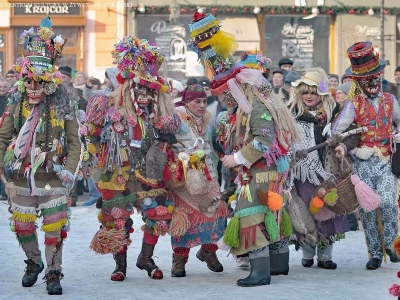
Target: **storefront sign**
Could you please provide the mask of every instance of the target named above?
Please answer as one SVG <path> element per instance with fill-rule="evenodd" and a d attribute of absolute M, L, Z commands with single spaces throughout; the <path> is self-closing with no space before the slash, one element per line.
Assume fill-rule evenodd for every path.
<path fill-rule="evenodd" d="M 138 37 L 147 38 L 150 42 L 154 42 L 157 46 L 161 48 L 161 51 L 165 58 L 168 76 L 177 80 L 182 80 L 186 78 L 187 49 L 186 42 L 189 38 L 188 25 L 191 21 L 191 15 L 183 15 L 174 21 L 175 20 L 169 21 L 168 16 L 162 15 L 137 15 L 137 26 Z"/>
<path fill-rule="evenodd" d="M 54 4 L 56 3 L 48 4 L 43 3 L 31 4 L 24 4 L 15 4 L 13 8 L 14 12 L 14 15 L 42 14 L 45 15 L 80 15 L 80 10 L 81 6 L 77 3 L 72 3 Z"/>
<path fill-rule="evenodd" d="M 321 67 L 329 73 L 329 34 L 330 16 L 319 16 L 309 20 L 305 20 L 298 16 L 271 16 L 267 15 L 265 19 L 266 29 L 266 56 L 271 58 L 273 63 L 272 69 L 277 69 L 279 60 L 284 57 L 289 58 L 293 60 L 293 68 L 295 71 L 302 72 L 312 67 Z"/>

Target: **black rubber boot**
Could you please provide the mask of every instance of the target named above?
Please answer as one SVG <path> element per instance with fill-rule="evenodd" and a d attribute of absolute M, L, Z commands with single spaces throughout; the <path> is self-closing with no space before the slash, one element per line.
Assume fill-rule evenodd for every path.
<path fill-rule="evenodd" d="M 173 259 L 172 263 L 171 276 L 174 277 L 184 277 L 186 276 L 185 265 L 186 264 L 188 259 L 187 257 L 179 256 L 173 254 Z"/>
<path fill-rule="evenodd" d="M 62 293 L 62 287 L 60 283 L 60 281 L 63 277 L 63 274 L 59 271 L 55 270 L 51 270 L 45 277 L 46 281 L 46 289 L 49 295 L 61 295 Z"/>
<path fill-rule="evenodd" d="M 270 256 L 266 257 L 250 258 L 251 271 L 249 276 L 243 279 L 239 279 L 236 284 L 243 287 L 250 287 L 262 285 L 266 285 L 270 284 L 271 279 L 270 268 Z"/>
<path fill-rule="evenodd" d="M 127 252 L 124 252 L 113 256 L 116 263 L 116 265 L 115 269 L 111 275 L 111 280 L 114 281 L 122 281 L 124 280 L 126 276 L 127 264 Z"/>
<path fill-rule="evenodd" d="M 312 259 L 304 259 L 303 257 L 302 262 L 302 264 L 303 266 L 308 268 L 312 266 L 314 264 L 314 260 Z"/>
<path fill-rule="evenodd" d="M 32 286 L 37 282 L 38 276 L 43 270 L 44 268 L 43 262 L 41 260 L 37 263 L 30 259 L 24 261 L 27 265 L 25 269 L 25 273 L 22 279 L 22 286 L 25 287 L 30 287 Z"/>
<path fill-rule="evenodd" d="M 152 258 L 155 246 L 156 245 L 152 245 L 144 243 L 143 242 L 141 251 L 138 257 L 136 265 L 139 269 L 143 270 L 143 269 L 147 271 L 149 277 L 153 278 L 154 279 L 162 279 L 163 277 L 163 273 L 157 266 Z"/>
<path fill-rule="evenodd" d="M 276 250 L 269 250 L 270 256 L 270 261 L 271 275 L 288 275 L 289 271 L 289 252 L 288 245 Z"/>
<path fill-rule="evenodd" d="M 367 262 L 366 267 L 366 268 L 370 270 L 374 270 L 378 269 L 381 266 L 382 260 L 376 258 L 372 258 Z"/>

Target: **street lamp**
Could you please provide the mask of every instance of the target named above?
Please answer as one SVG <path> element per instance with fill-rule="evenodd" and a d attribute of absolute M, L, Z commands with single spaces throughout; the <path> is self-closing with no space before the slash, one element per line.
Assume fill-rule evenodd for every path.
<path fill-rule="evenodd" d="M 176 0 L 173 0 L 175 1 L 171 3 L 169 7 L 170 7 L 170 16 L 169 20 L 171 21 L 172 19 L 176 20 L 175 19 L 179 18 L 181 11 L 180 6 L 181 5 L 177 3 Z"/>

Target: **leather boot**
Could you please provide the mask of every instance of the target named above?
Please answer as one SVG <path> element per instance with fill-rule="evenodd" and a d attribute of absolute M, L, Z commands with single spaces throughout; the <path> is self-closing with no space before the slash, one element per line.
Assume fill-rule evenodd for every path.
<path fill-rule="evenodd" d="M 330 260 L 326 261 L 318 261 L 317 265 L 319 268 L 328 269 L 332 269 L 332 270 L 337 268 L 337 264 Z"/>
<path fill-rule="evenodd" d="M 203 248 L 202 246 L 198 252 L 197 252 L 196 256 L 199 260 L 207 263 L 207 266 L 211 271 L 216 272 L 221 272 L 223 271 L 223 267 L 221 263 L 219 261 L 216 255 L 216 252 L 207 252 L 203 250 Z"/>
<path fill-rule="evenodd" d="M 288 275 L 289 271 L 289 252 L 288 245 L 276 250 L 269 250 L 270 256 L 270 263 L 271 275 Z"/>
<path fill-rule="evenodd" d="M 243 279 L 238 279 L 237 284 L 238 286 L 247 287 L 257 286 L 262 285 L 266 285 L 270 284 L 271 279 L 270 268 L 270 256 L 266 257 L 250 258 L 251 271 L 249 276 Z"/>
<path fill-rule="evenodd" d="M 188 259 L 187 257 L 179 256 L 175 254 L 173 254 L 173 259 L 172 263 L 171 276 L 174 277 L 184 277 L 186 276 L 185 265 L 187 263 Z"/>
<path fill-rule="evenodd" d="M 24 261 L 27 265 L 25 269 L 25 273 L 22 279 L 22 286 L 25 287 L 29 287 L 33 286 L 36 282 L 39 274 L 43 271 L 44 267 L 43 263 L 41 260 L 37 263 L 30 259 Z"/>
<path fill-rule="evenodd" d="M 157 266 L 152 258 L 155 246 L 156 245 L 145 244 L 147 243 L 142 243 L 142 248 L 137 260 L 136 266 L 140 269 L 143 270 L 143 269 L 147 271 L 149 277 L 153 278 L 154 279 L 162 279 L 163 277 L 163 273 Z"/>
<path fill-rule="evenodd" d="M 127 252 L 123 252 L 125 253 L 121 253 L 114 255 L 114 259 L 116 263 L 116 265 L 115 269 L 111 275 L 111 280 L 114 281 L 122 281 L 124 280 L 126 276 L 127 264 Z"/>
<path fill-rule="evenodd" d="M 381 266 L 382 260 L 376 258 L 372 258 L 367 262 L 366 267 L 366 268 L 370 270 L 374 270 L 378 269 Z"/>
<path fill-rule="evenodd" d="M 49 295 L 61 295 L 62 293 L 62 287 L 60 283 L 60 281 L 63 277 L 64 275 L 59 271 L 55 270 L 51 270 L 45 277 L 46 281 L 46 289 Z"/>

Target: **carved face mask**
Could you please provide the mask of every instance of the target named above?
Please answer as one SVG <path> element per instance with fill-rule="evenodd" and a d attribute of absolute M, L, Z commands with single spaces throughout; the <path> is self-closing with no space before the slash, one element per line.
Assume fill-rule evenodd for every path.
<path fill-rule="evenodd" d="M 153 99 L 153 93 L 152 91 L 145 88 L 144 88 L 140 90 L 140 92 L 135 90 L 135 95 L 136 101 L 140 108 L 141 107 L 147 107 Z"/>
<path fill-rule="evenodd" d="M 33 80 L 32 78 L 26 77 L 24 79 L 24 84 L 29 104 L 37 104 L 42 102 L 44 95 L 44 88 L 45 82 L 41 80 L 37 81 Z"/>
<path fill-rule="evenodd" d="M 222 94 L 223 100 L 227 108 L 228 113 L 231 114 L 233 113 L 234 109 L 238 106 L 237 102 L 230 92 L 231 91 L 227 91 Z"/>
<path fill-rule="evenodd" d="M 370 97 L 376 97 L 381 91 L 381 79 L 379 75 L 375 75 L 373 78 L 369 79 L 362 79 L 358 80 L 360 87 L 365 94 Z"/>

